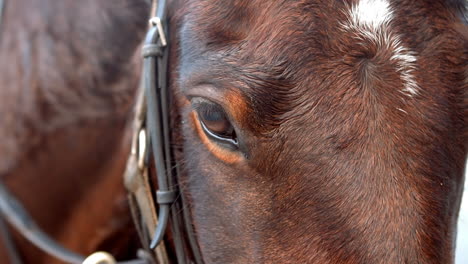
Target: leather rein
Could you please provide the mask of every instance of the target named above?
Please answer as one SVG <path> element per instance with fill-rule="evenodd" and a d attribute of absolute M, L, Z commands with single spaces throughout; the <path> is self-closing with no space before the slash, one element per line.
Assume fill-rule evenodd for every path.
<path fill-rule="evenodd" d="M 169 40 L 167 36 L 166 0 L 159 0 L 156 7 L 153 1 L 154 17 L 150 19 L 150 26 L 142 48 L 143 66 L 143 72 L 141 84 L 138 93 L 133 130 L 132 147 L 124 177 L 124 182 L 127 189 L 133 219 L 143 247 L 137 253 L 138 258 L 133 260 L 117 262 L 108 252 L 96 252 L 86 257 L 66 249 L 43 232 L 21 204 L 8 189 L 0 179 L 0 234 L 8 253 L 12 264 L 22 264 L 20 255 L 16 248 L 8 228 L 2 220 L 4 219 L 32 244 L 43 251 L 67 263 L 78 264 L 169 264 L 169 257 L 177 259 L 176 263 L 186 264 L 197 263 L 202 263 L 200 253 L 188 215 L 187 211 L 183 205 L 183 197 L 177 188 L 177 176 L 179 172 L 179 167 L 174 159 L 171 145 L 170 118 L 169 114 L 171 106 L 167 80 Z M 153 163 L 156 170 L 157 191 L 155 193 L 151 182 L 150 167 Z M 168 224 L 171 232 L 172 251 L 165 248 L 170 244 L 164 242 L 164 238 Z M 4 0 L 0 0 L 0 30 L 1 26 Z"/>

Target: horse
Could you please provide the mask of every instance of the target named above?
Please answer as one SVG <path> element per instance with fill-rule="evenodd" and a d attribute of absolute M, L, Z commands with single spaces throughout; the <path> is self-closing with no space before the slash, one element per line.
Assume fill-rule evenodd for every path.
<path fill-rule="evenodd" d="M 349 1 L 194 1 L 189 0 L 178 8 L 170 30 L 173 34 L 172 58 L 177 58 L 170 76 L 179 111 L 178 123 L 183 140 L 179 157 L 186 167 L 179 180 L 182 192 L 186 198 L 201 254 L 205 263 L 451 263 L 453 258 L 456 224 L 462 189 L 467 143 L 467 50 L 466 2 L 458 1 L 353 0 Z"/>
<path fill-rule="evenodd" d="M 349 0 L 337 1 L 304 0 L 298 1 L 221 1 L 173 0 L 169 6 L 168 30 L 170 41 L 169 89 L 171 93 L 171 124 L 174 155 L 181 168 L 178 184 L 203 263 L 452 263 L 453 258 L 456 224 L 463 185 L 467 143 L 466 118 L 468 37 L 466 23 L 466 8 L 462 1 Z"/>
<path fill-rule="evenodd" d="M 126 192 L 122 183 L 122 174 L 129 151 L 129 139 L 127 125 L 139 80 L 140 62 L 137 50 L 146 29 L 150 5 L 145 1 L 66 1 L 6 0 L 0 33 L 0 57 L 3 63 L 0 67 L 0 145 L 0 178 L 23 204 L 40 227 L 63 246 L 87 256 L 98 249 L 109 251 L 120 259 L 128 259 L 135 254 L 138 242 L 126 200 Z M 19 235 L 14 234 L 14 243 L 24 263 L 63 263 L 37 249 Z M 0 245 L 0 263 L 15 263 L 8 258 L 4 247 Z"/>

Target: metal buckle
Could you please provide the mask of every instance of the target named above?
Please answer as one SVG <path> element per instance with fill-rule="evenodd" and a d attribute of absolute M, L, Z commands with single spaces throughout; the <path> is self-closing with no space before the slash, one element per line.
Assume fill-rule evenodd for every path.
<path fill-rule="evenodd" d="M 98 252 L 96 252 L 88 256 L 82 263 L 83 264 L 115 264 L 117 263 L 113 256 L 106 252 L 100 251 Z"/>
<path fill-rule="evenodd" d="M 150 19 L 149 22 L 152 26 L 156 26 L 158 30 L 161 41 L 162 46 L 165 47 L 167 44 L 167 42 L 165 34 L 161 20 L 159 17 L 154 17 Z"/>
<path fill-rule="evenodd" d="M 138 138 L 137 142 L 138 146 L 138 151 L 137 155 L 138 159 L 138 166 L 140 170 L 140 171 L 144 171 L 147 167 L 146 166 L 146 160 L 145 160 L 147 153 L 147 149 L 146 130 L 143 128 L 141 128 L 138 133 Z"/>

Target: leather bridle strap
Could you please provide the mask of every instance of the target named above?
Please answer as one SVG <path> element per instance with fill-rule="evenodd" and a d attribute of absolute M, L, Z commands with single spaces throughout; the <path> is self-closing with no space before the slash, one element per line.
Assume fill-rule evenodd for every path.
<path fill-rule="evenodd" d="M 0 31 L 2 27 L 3 17 L 3 11 L 5 6 L 5 2 L 4 0 L 0 0 Z"/>
<path fill-rule="evenodd" d="M 69 263 L 82 263 L 85 258 L 67 250 L 54 242 L 41 230 L 38 227 L 20 203 L 13 196 L 1 182 L 0 187 L 0 211 L 5 219 L 21 233 L 26 238 L 45 252 L 56 255 L 56 257 Z"/>
<path fill-rule="evenodd" d="M 142 79 L 138 90 L 133 129 L 132 147 L 130 155 L 127 161 L 126 171 L 124 175 L 124 182 L 129 194 L 129 202 L 134 222 L 142 244 L 146 251 L 155 257 L 155 261 L 159 264 L 165 264 L 169 262 L 164 243 L 160 243 L 157 248 L 149 248 L 150 240 L 156 232 L 162 241 L 168 221 L 170 205 L 173 201 L 175 196 L 175 192 L 167 192 L 164 200 L 157 196 L 155 200 L 159 203 L 166 203 L 160 207 L 159 215 L 156 211 L 156 204 L 153 195 L 153 190 L 150 183 L 148 158 L 151 151 L 149 144 L 151 136 L 147 132 L 148 122 L 147 114 L 146 88 L 148 82 L 145 77 L 149 75 L 149 71 L 154 76 L 155 68 L 149 70 L 145 61 L 143 67 Z M 155 12 L 161 5 L 153 0 L 151 13 Z M 149 31 L 158 34 L 161 27 L 155 29 L 155 25 L 151 24 Z M 143 47 L 143 52 L 151 53 L 153 50 L 149 51 Z M 158 49 L 156 56 L 162 55 Z M 152 76 L 151 82 L 154 82 L 156 77 Z M 158 174 L 161 169 L 158 167 Z M 158 226 L 159 230 L 154 231 Z"/>
<path fill-rule="evenodd" d="M 88 263 L 94 263 L 92 262 L 85 262 L 87 258 L 71 251 L 63 247 L 41 230 L 18 200 L 10 193 L 4 183 L 0 181 L 0 215 L 4 217 L 7 221 L 10 224 L 24 237 L 34 245 L 43 251 L 67 263 L 75 264 Z M 102 263 L 135 264 L 146 264 L 149 262 L 145 259 L 136 259 L 127 261 L 117 262 L 110 260 Z"/>
<path fill-rule="evenodd" d="M 202 262 L 191 224 L 187 221 L 188 213 L 177 198 L 178 191 L 176 181 L 178 169 L 171 153 L 169 115 L 169 100 L 167 82 L 168 56 L 168 47 L 167 29 L 162 25 L 166 24 L 166 0 L 158 1 L 157 15 L 151 21 L 153 25 L 148 32 L 143 48 L 144 66 L 143 80 L 145 96 L 141 95 L 141 108 L 147 110 L 140 113 L 139 128 L 147 127 L 149 140 L 157 173 L 158 190 L 156 192 L 156 200 L 159 210 L 158 214 L 155 212 L 147 166 L 147 162 L 142 161 L 145 155 L 135 158 L 135 152 L 130 156 L 125 178 L 127 187 L 130 191 L 130 202 L 134 218 L 139 218 L 140 213 L 144 222 L 136 221 L 140 235 L 143 230 L 156 226 L 151 244 L 152 249 L 159 245 L 155 252 L 159 263 L 164 264 L 168 261 L 164 245 L 160 243 L 163 239 L 169 219 L 171 219 L 172 236 L 178 263 L 192 263 L 191 256 L 197 264 Z M 117 262 L 108 254 L 104 252 L 97 252 L 86 258 L 65 248 L 60 245 L 39 228 L 18 200 L 10 193 L 5 185 L 0 181 L 0 217 L 2 216 L 23 236 L 37 247 L 49 254 L 65 262 L 75 264 L 91 264 L 95 263 L 104 264 L 145 264 L 153 262 L 144 254 L 140 254 L 140 259 L 121 262 Z M 4 226 L 0 226 L 5 239 L 9 250 L 16 251 L 9 254 L 13 256 L 18 256 L 15 248 L 8 245 L 13 245 L 8 229 Z M 0 27 L 1 25 L 1 13 L 4 0 L 0 0 Z M 140 130 L 137 129 L 136 139 L 140 137 Z M 181 233 L 184 228 L 187 232 L 186 237 Z M 145 247 L 147 242 L 143 240 L 143 244 Z M 146 113 L 145 118 L 140 115 Z"/>
<path fill-rule="evenodd" d="M 4 0 L 0 0 L 0 29 L 1 31 L 1 27 L 3 19 L 3 11 L 5 3 L 5 1 Z"/>
<path fill-rule="evenodd" d="M 181 202 L 181 196 L 177 186 L 178 167 L 172 152 L 170 125 L 170 109 L 171 105 L 167 80 L 168 74 L 169 39 L 167 33 L 166 0 L 160 0 L 157 4 L 156 16 L 150 20 L 153 26 L 147 33 L 142 49 L 143 63 L 143 82 L 146 98 L 146 129 L 148 134 L 155 166 L 157 182 L 156 201 L 158 205 L 158 220 L 154 232 L 150 247 L 155 248 L 163 239 L 167 225 L 170 218 L 172 239 L 178 263 L 192 263 L 192 259 L 197 263 L 202 263 L 195 237 L 191 226 L 188 221 L 188 214 Z M 186 237 L 181 231 L 186 230 Z"/>

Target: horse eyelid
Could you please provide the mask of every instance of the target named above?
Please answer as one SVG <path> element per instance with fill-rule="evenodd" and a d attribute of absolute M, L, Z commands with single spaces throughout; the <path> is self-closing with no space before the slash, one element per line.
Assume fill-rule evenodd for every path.
<path fill-rule="evenodd" d="M 191 106 L 194 111 L 200 111 L 206 113 L 210 113 L 216 111 L 221 111 L 230 123 L 234 125 L 235 121 L 232 116 L 226 108 L 222 105 L 218 103 L 202 97 L 191 97 L 193 98 L 189 98 L 191 103 Z"/>

